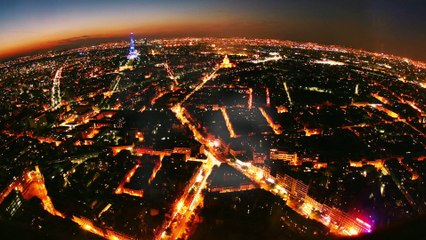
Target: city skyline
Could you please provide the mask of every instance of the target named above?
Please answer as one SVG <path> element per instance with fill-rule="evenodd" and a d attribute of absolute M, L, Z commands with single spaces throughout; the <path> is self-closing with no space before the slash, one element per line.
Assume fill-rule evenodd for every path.
<path fill-rule="evenodd" d="M 184 1 L 177 2 L 169 1 L 153 2 L 128 0 L 118 3 L 111 1 L 79 1 L 75 2 L 57 1 L 43 1 L 33 2 L 24 0 L 6 4 L 0 11 L 0 29 L 2 33 L 0 40 L 0 59 L 24 54 L 42 49 L 72 47 L 127 38 L 129 32 L 135 32 L 136 37 L 210 37 L 229 37 L 272 38 L 304 42 L 317 42 L 323 44 L 332 44 L 407 57 L 415 60 L 426 61 L 426 50 L 423 43 L 426 39 L 426 35 L 422 28 L 426 20 L 420 12 L 424 3 L 418 0 L 406 5 L 403 1 L 331 1 L 319 3 L 312 1 L 282 1 L 278 3 L 273 1 L 216 1 L 212 2 Z"/>
<path fill-rule="evenodd" d="M 0 239 L 100 239 L 121 240 L 150 239 L 154 240 L 281 239 L 301 240 L 394 239 L 423 239 L 426 225 L 426 64 L 423 4 L 415 0 L 408 3 L 397 0 L 358 1 L 262 0 L 173 1 L 53 0 L 20 0 L 0 8 L 0 102 Z"/>

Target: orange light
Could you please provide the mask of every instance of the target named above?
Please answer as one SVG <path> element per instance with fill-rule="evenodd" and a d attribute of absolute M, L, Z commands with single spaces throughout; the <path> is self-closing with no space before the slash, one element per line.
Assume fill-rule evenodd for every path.
<path fill-rule="evenodd" d="M 302 211 L 308 216 L 312 213 L 313 207 L 312 205 L 308 203 L 304 203 L 302 206 Z"/>
<path fill-rule="evenodd" d="M 269 88 L 266 88 L 266 106 L 269 107 L 270 107 L 270 97 Z"/>
<path fill-rule="evenodd" d="M 220 68 L 231 68 L 235 67 L 235 64 L 231 63 L 228 57 L 228 55 L 225 55 L 225 56 L 221 64 L 220 63 Z"/>
<path fill-rule="evenodd" d="M 88 224 L 84 224 L 83 227 L 85 230 L 90 231 L 94 228 L 92 226 Z"/>
<path fill-rule="evenodd" d="M 261 180 L 262 179 L 264 175 L 263 176 L 263 172 L 259 171 L 257 172 L 256 173 L 256 178 L 257 180 Z"/>
<path fill-rule="evenodd" d="M 350 230 L 348 231 L 351 236 L 356 235 L 360 234 L 358 233 L 360 232 L 356 230 L 356 229 L 352 227 L 348 229 Z"/>
<path fill-rule="evenodd" d="M 229 118 L 229 114 L 228 116 L 226 109 L 223 107 L 222 106 L 221 111 L 223 116 L 231 138 L 235 138 L 237 137 L 234 130 Z"/>
<path fill-rule="evenodd" d="M 184 205 L 183 199 L 182 201 L 181 199 L 178 203 L 176 208 L 179 213 L 180 211 Z"/>
<path fill-rule="evenodd" d="M 328 164 L 327 163 L 315 162 L 313 167 L 316 169 L 327 168 Z"/>
<path fill-rule="evenodd" d="M 162 91 L 156 95 L 151 101 L 151 105 L 154 105 L 158 99 L 159 99 L 167 93 L 168 92 Z"/>
<path fill-rule="evenodd" d="M 252 108 L 253 100 L 253 95 L 252 97 L 253 92 L 252 88 L 249 88 L 249 89 L 248 93 L 249 92 L 248 107 L 250 109 Z"/>
<path fill-rule="evenodd" d="M 309 136 L 316 135 L 320 134 L 320 131 L 316 129 L 310 129 L 306 128 L 304 129 L 306 136 Z"/>
<path fill-rule="evenodd" d="M 269 125 L 272 129 L 276 135 L 278 135 L 282 134 L 281 126 L 279 124 L 275 124 L 273 120 L 266 112 L 262 107 L 259 107 L 259 109 L 262 115 L 266 120 Z"/>
<path fill-rule="evenodd" d="M 125 176 L 117 188 L 114 193 L 117 194 L 127 194 L 133 196 L 139 197 L 143 197 L 143 190 L 136 190 L 124 188 L 124 186 L 125 184 L 130 182 L 137 169 L 140 167 L 140 164 L 136 164 Z"/>
<path fill-rule="evenodd" d="M 351 167 L 355 167 L 360 168 L 358 167 L 363 167 L 363 165 L 361 161 L 356 162 L 354 161 L 350 161 L 350 165 Z"/>
<path fill-rule="evenodd" d="M 164 156 L 164 154 L 162 158 L 161 156 L 160 159 L 157 163 L 156 161 L 156 164 L 150 177 L 148 181 L 148 183 L 151 183 L 153 181 L 156 176 L 157 172 L 161 169 L 162 165 L 162 161 Z"/>

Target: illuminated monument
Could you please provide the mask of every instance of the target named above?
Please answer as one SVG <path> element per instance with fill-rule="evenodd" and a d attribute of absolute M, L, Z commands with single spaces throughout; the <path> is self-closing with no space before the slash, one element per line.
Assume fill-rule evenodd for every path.
<path fill-rule="evenodd" d="M 139 60 L 139 54 L 137 50 L 135 48 L 135 42 L 134 35 L 132 32 L 130 35 L 130 45 L 129 52 L 127 56 L 127 62 L 123 65 L 119 67 L 119 71 L 132 70 L 133 70 L 135 66 L 134 66 Z"/>
<path fill-rule="evenodd" d="M 134 59 L 138 58 L 139 55 L 136 49 L 135 48 L 135 44 L 134 35 L 132 32 L 130 35 L 130 46 L 129 53 L 127 57 L 127 59 L 131 60 Z"/>
<path fill-rule="evenodd" d="M 220 68 L 231 68 L 235 67 L 235 64 L 231 63 L 228 57 L 228 55 L 225 55 L 225 56 L 221 64 L 220 63 Z"/>

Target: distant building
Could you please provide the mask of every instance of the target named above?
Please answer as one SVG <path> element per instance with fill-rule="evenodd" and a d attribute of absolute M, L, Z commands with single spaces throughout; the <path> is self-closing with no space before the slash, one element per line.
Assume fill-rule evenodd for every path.
<path fill-rule="evenodd" d="M 276 149 L 270 149 L 270 159 L 273 160 L 280 160 L 288 162 L 293 165 L 298 165 L 299 163 L 297 153 L 292 153 L 287 151 L 283 151 Z"/>
<path fill-rule="evenodd" d="M 34 118 L 33 117 L 29 117 L 28 119 L 30 127 L 31 128 L 33 129 L 46 127 L 48 124 L 46 113 L 44 113 Z"/>
<path fill-rule="evenodd" d="M 0 206 L 0 217 L 6 219 L 11 219 L 15 216 L 19 214 L 23 211 L 23 198 L 19 191 L 12 191 L 5 199 Z"/>
<path fill-rule="evenodd" d="M 426 124 L 426 114 L 424 113 L 422 113 L 420 119 L 419 118 L 419 123 Z"/>
<path fill-rule="evenodd" d="M 232 155 L 237 156 L 245 154 L 247 152 L 243 149 L 232 149 L 231 147 L 230 152 Z"/>
<path fill-rule="evenodd" d="M 266 154 L 264 153 L 260 153 L 254 152 L 253 155 L 253 163 L 256 163 L 263 164 L 266 159 Z"/>
<path fill-rule="evenodd" d="M 228 55 L 225 55 L 225 56 L 221 64 L 220 63 L 220 68 L 231 68 L 235 67 L 235 64 L 231 63 L 228 57 Z"/>

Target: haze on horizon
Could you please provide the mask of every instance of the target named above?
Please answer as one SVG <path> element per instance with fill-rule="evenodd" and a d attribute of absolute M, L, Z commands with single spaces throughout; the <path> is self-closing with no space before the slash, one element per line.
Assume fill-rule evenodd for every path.
<path fill-rule="evenodd" d="M 311 0 L 235 0 L 231 1 L 221 0 L 209 1 L 187 0 L 176 1 L 170 0 L 155 1 L 151 0 L 125 0 L 121 1 L 107 0 L 77 0 L 73 1 L 57 0 L 16 0 L 18 1 L 3 2 L 0 11 L 0 59 L 44 48 L 50 48 L 65 45 L 79 44 L 85 40 L 122 38 L 134 31 L 137 37 L 148 36 L 173 37 L 189 36 L 200 37 L 247 37 L 272 38 L 306 42 L 315 42 L 323 44 L 332 44 L 407 57 L 415 60 L 426 61 L 426 30 L 425 2 L 420 0 L 359 0 L 355 1 L 345 0 L 329 0 L 325 1 Z"/>

